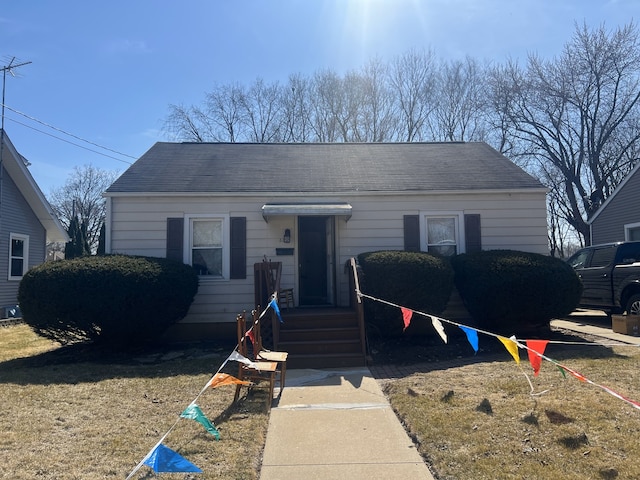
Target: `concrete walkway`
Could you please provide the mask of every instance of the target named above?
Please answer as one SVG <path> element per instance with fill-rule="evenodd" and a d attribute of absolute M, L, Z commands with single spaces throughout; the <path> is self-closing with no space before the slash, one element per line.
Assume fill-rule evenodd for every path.
<path fill-rule="evenodd" d="M 260 476 L 260 480 L 316 479 L 328 480 L 332 479 L 369 480 L 383 479 L 390 480 L 434 479 L 426 465 L 394 413 L 375 379 L 367 368 L 333 370 L 288 370 L 286 387 L 271 412 Z"/>
<path fill-rule="evenodd" d="M 564 319 L 551 320 L 551 326 L 581 333 L 595 336 L 605 340 L 611 340 L 628 344 L 640 345 L 640 337 L 613 332 L 611 325 L 611 321 L 602 311 L 588 310 L 578 310 Z"/>
<path fill-rule="evenodd" d="M 330 480 L 334 479 L 367 480 L 410 480 L 419 479 L 434 480 L 432 475 L 391 408 L 377 381 L 368 368 L 333 370 L 288 370 L 287 385 L 271 411 L 261 471 L 260 480 Z M 602 317 L 602 312 L 582 311 L 565 319 L 552 321 L 551 326 L 600 337 L 603 342 L 613 341 L 640 346 L 640 338 L 613 332 L 607 319 Z M 383 370 L 393 371 L 389 378 L 398 378 L 415 371 L 416 365 L 404 369 L 383 365 Z"/>

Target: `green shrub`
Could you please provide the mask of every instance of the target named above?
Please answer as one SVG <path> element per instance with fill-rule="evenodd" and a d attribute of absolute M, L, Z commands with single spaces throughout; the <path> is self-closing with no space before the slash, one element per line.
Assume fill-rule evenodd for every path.
<path fill-rule="evenodd" d="M 125 344 L 154 338 L 161 334 L 171 325 L 185 316 L 198 288 L 198 276 L 190 266 L 167 259 L 118 255 L 102 256 L 89 256 L 68 260 L 48 262 L 29 270 L 20 283 L 18 298 L 24 321 L 32 327 L 38 334 L 65 344 L 88 339 L 99 342 L 113 344 Z"/>
<path fill-rule="evenodd" d="M 418 311 L 426 313 L 439 314 L 445 309 L 453 287 L 453 271 L 447 259 L 422 252 L 390 251 L 379 251 L 360 254 L 357 259 L 363 274 L 361 289 L 363 293 Z M 365 301 L 367 323 L 373 333 L 388 336 L 401 335 L 403 328 L 402 314 L 397 307 L 389 307 L 377 302 Z"/>
<path fill-rule="evenodd" d="M 495 250 L 459 255 L 451 259 L 455 274 L 455 283 L 468 310 L 480 327 L 499 334 L 509 335 L 545 325 L 553 318 L 568 314 L 574 310 L 581 296 L 582 284 L 571 267 L 560 259 L 532 253 L 503 250 Z"/>

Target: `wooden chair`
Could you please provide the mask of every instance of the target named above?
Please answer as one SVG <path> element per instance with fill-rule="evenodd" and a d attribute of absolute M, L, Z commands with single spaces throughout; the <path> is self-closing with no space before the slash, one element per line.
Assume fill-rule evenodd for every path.
<path fill-rule="evenodd" d="M 257 310 L 253 310 L 252 314 L 254 329 L 254 338 L 255 342 L 254 345 L 255 353 L 254 357 L 256 361 L 276 362 L 279 368 L 280 386 L 279 396 L 281 393 L 285 386 L 286 374 L 286 364 L 288 356 L 288 352 L 280 351 L 271 351 L 264 348 L 262 344 L 261 326 L 260 324 L 261 320 L 259 316 L 259 307 Z"/>
<path fill-rule="evenodd" d="M 278 295 L 278 302 L 280 308 L 293 308 L 294 306 L 293 288 L 289 288 L 285 289 L 280 289 Z"/>
<path fill-rule="evenodd" d="M 273 400 L 275 385 L 275 380 L 278 364 L 272 361 L 257 361 L 253 360 L 251 366 L 238 361 L 238 378 L 241 380 L 248 380 L 254 383 L 265 381 L 269 382 L 269 395 L 266 408 L 268 412 L 270 408 Z M 247 341 L 247 336 L 246 319 L 244 313 L 237 316 L 238 353 L 250 360 L 252 356 L 249 352 Z M 238 400 L 242 385 L 236 385 L 236 389 L 234 397 L 234 403 Z"/>
<path fill-rule="evenodd" d="M 268 298 L 262 298 L 263 301 L 259 304 L 266 305 L 266 301 L 270 300 L 274 294 L 277 295 L 278 307 L 293 308 L 294 304 L 293 288 L 281 288 L 282 262 L 272 262 L 265 257 L 259 269 L 265 289 L 268 294 Z"/>

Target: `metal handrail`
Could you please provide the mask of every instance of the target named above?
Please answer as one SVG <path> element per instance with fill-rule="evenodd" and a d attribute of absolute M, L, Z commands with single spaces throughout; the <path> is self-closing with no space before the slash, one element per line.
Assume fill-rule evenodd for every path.
<path fill-rule="evenodd" d="M 361 347 L 363 356 L 367 359 L 367 346 L 365 325 L 364 318 L 364 311 L 362 299 L 360 295 L 360 281 L 358 272 L 359 268 L 357 264 L 356 259 L 352 257 L 347 262 L 346 266 L 349 274 L 350 300 L 350 304 L 352 308 L 355 307 L 360 335 Z"/>

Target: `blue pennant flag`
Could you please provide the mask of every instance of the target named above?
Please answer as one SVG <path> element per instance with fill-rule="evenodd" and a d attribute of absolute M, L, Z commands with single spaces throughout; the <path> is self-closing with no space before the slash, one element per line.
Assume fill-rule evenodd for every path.
<path fill-rule="evenodd" d="M 476 353 L 478 352 L 478 336 L 477 331 L 471 328 L 460 325 L 459 327 L 464 331 L 466 335 L 469 342 Z"/>
<path fill-rule="evenodd" d="M 280 310 L 278 304 L 277 300 L 274 298 L 273 298 L 270 303 L 271 308 L 272 307 L 276 314 L 278 318 L 280 323 L 284 323 L 282 319 Z"/>
<path fill-rule="evenodd" d="M 176 452 L 165 446 L 160 443 L 147 460 L 145 460 L 144 465 L 151 467 L 156 473 L 161 472 L 191 472 L 202 473 L 202 470 L 187 460 Z"/>

